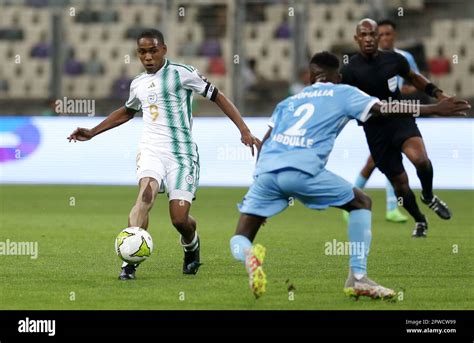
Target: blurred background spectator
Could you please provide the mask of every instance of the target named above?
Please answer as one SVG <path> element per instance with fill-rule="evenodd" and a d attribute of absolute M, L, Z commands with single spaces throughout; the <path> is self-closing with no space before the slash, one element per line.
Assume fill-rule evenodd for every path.
<path fill-rule="evenodd" d="M 38 115 L 42 113 L 48 100 L 63 97 L 96 99 L 97 115 L 105 115 L 122 104 L 127 97 L 131 80 L 144 70 L 136 54 L 136 37 L 144 28 L 153 27 L 163 30 L 168 48 L 168 58 L 176 62 L 193 65 L 237 104 L 244 114 L 256 116 L 268 116 L 279 101 L 289 93 L 297 93 L 307 82 L 307 74 L 303 70 L 310 56 L 317 51 L 329 50 L 337 53 L 341 61 L 358 51 L 353 39 L 356 24 L 360 19 L 368 16 L 378 20 L 388 17 L 397 23 L 398 42 L 397 46 L 412 53 L 421 71 L 431 78 L 433 82 L 448 93 L 473 100 L 474 96 L 474 2 L 466 0 L 455 1 L 413 0 L 309 0 L 292 7 L 294 17 L 290 17 L 289 8 L 293 3 L 286 0 L 212 0 L 201 2 L 190 0 L 169 1 L 165 0 L 0 0 L 0 58 L 2 66 L 0 77 L 0 114 L 12 114 Z M 220 110 L 200 97 L 194 97 L 193 107 L 196 115 L 222 115 Z M 61 41 L 53 42 L 53 14 L 59 10 Z M 391 17 L 401 5 L 405 15 Z M 61 66 L 62 73 L 55 74 L 54 62 Z M 52 61 L 61 49 L 60 63 Z M 71 7 L 75 9 L 75 15 L 70 14 Z M 433 101 L 424 96 L 423 101 Z"/>

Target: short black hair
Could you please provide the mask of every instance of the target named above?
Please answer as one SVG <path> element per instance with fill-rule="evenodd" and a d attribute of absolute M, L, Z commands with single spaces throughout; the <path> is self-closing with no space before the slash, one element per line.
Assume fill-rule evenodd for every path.
<path fill-rule="evenodd" d="M 315 64 L 325 69 L 339 69 L 339 60 L 336 55 L 333 54 L 327 51 L 323 51 L 323 52 L 316 53 L 310 60 L 310 64 Z"/>
<path fill-rule="evenodd" d="M 164 44 L 164 37 L 162 32 L 158 30 L 154 29 L 147 29 L 143 31 L 142 31 L 137 38 L 137 45 L 141 38 L 155 38 L 157 39 L 159 43 Z"/>
<path fill-rule="evenodd" d="M 384 19 L 377 22 L 378 26 L 388 25 L 392 26 L 393 29 L 396 30 L 396 26 L 395 22 L 389 19 Z"/>

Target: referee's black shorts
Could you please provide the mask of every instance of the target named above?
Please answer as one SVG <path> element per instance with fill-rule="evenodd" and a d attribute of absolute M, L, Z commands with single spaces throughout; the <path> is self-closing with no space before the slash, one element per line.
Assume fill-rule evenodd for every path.
<path fill-rule="evenodd" d="M 370 120 L 364 124 L 364 129 L 371 154 L 378 169 L 389 178 L 400 174 L 405 171 L 402 161 L 402 146 L 405 141 L 412 137 L 422 137 L 414 118 L 392 119 L 381 118 L 380 120 Z"/>

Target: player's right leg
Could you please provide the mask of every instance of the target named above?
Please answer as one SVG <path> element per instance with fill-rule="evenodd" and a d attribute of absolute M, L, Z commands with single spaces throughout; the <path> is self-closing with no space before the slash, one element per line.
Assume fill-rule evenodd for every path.
<path fill-rule="evenodd" d="M 139 192 L 135 204 L 132 208 L 128 220 L 128 227 L 139 227 L 144 229 L 148 228 L 149 213 L 154 203 L 159 188 L 159 184 L 157 180 L 151 177 L 142 177 L 139 182 Z M 126 262 L 123 262 L 121 272 L 119 276 L 119 280 L 128 280 L 135 279 L 135 274 L 138 264 L 130 264 Z"/>
<path fill-rule="evenodd" d="M 360 172 L 355 181 L 354 186 L 362 190 L 365 186 L 368 180 L 372 174 L 375 169 L 375 163 L 371 155 L 370 154 L 366 162 L 366 163 Z M 346 222 L 348 222 L 349 216 L 349 212 L 345 211 L 343 211 L 343 217 Z"/>
<path fill-rule="evenodd" d="M 426 237 L 427 223 L 426 218 L 421 212 L 416 202 L 416 199 L 412 191 L 409 186 L 408 179 L 402 160 L 402 154 L 399 147 L 392 144 L 387 145 L 369 145 L 370 148 L 378 169 L 389 179 L 394 189 L 397 199 L 402 202 L 402 205 L 414 219 L 416 223 L 415 231 L 413 234 L 414 237 Z"/>
<path fill-rule="evenodd" d="M 412 234 L 413 237 L 426 237 L 428 228 L 428 225 L 426 217 L 420 210 L 416 202 L 415 196 L 412 190 L 410 189 L 408 181 L 408 177 L 405 171 L 401 173 L 390 177 L 392 183 L 397 197 L 401 199 L 404 207 L 414 219 L 416 224 Z"/>
<path fill-rule="evenodd" d="M 368 279 L 367 274 L 367 262 L 371 241 L 371 199 L 359 189 L 354 187 L 348 182 L 341 177 L 325 169 L 314 175 L 302 174 L 300 179 L 295 182 L 295 190 L 296 198 L 309 208 L 318 210 L 322 210 L 330 206 L 340 208 L 349 212 L 349 222 L 348 229 L 350 252 L 349 264 L 350 268 L 350 275 L 354 276 L 356 282 L 346 282 L 346 286 L 344 290 L 345 294 L 363 295 L 367 295 L 371 297 L 392 297 L 395 293 L 393 290 L 383 287 Z M 370 293 L 365 292 L 367 287 L 370 287 Z"/>
<path fill-rule="evenodd" d="M 358 189 L 354 187 L 354 199 L 343 205 L 338 207 L 349 212 L 349 221 L 348 232 L 351 247 L 358 247 L 358 249 L 354 249 L 350 251 L 350 262 L 349 275 L 344 286 L 344 293 L 348 296 L 367 296 L 373 298 L 392 298 L 397 293 L 393 290 L 380 285 L 367 277 L 367 261 L 371 243 L 371 200 L 368 196 Z"/>
<path fill-rule="evenodd" d="M 242 213 L 239 220 L 234 236 L 230 239 L 230 246 L 231 252 L 235 259 L 243 263 L 249 276 L 249 285 L 255 297 L 258 298 L 264 294 L 266 290 L 266 277 L 262 265 L 264 261 L 266 249 L 260 244 L 253 245 L 252 243 L 260 227 L 265 221 L 266 218 L 249 214 Z"/>
<path fill-rule="evenodd" d="M 266 276 L 263 270 L 263 263 L 266 249 L 260 244 L 252 244 L 261 225 L 265 223 L 266 218 L 273 216 L 282 211 L 288 206 L 289 202 L 288 196 L 282 193 L 277 184 L 278 172 L 273 173 L 265 173 L 258 176 L 239 205 L 239 210 L 241 214 L 234 236 L 230 239 L 230 246 L 231 252 L 235 259 L 243 263 L 248 274 L 250 288 L 255 297 L 258 298 L 264 294 L 266 290 Z"/>
<path fill-rule="evenodd" d="M 159 188 L 159 182 L 155 179 L 151 177 L 145 177 L 139 180 L 139 192 L 135 203 L 130 212 L 128 222 L 129 227 L 134 227 L 134 226 L 146 229 L 148 228 L 148 220 L 149 213 L 152 208 L 158 192 Z"/>
<path fill-rule="evenodd" d="M 155 147 L 142 144 L 137 155 L 136 163 L 137 171 L 137 179 L 139 182 L 139 192 L 135 203 L 129 214 L 128 223 L 128 227 L 135 226 L 148 230 L 149 217 L 149 213 L 152 208 L 158 192 L 161 191 L 163 180 L 165 174 L 165 167 L 161 155 Z M 135 279 L 135 272 L 138 265 L 124 262 L 122 265 L 122 270 L 119 279 L 123 280 Z"/>
<path fill-rule="evenodd" d="M 441 218 L 447 220 L 451 218 L 452 214 L 446 203 L 433 194 L 433 169 L 432 164 L 428 157 L 423 140 L 420 133 L 420 136 L 411 137 L 405 140 L 402 146 L 403 152 L 415 167 L 422 187 L 422 193 L 421 200 Z"/>

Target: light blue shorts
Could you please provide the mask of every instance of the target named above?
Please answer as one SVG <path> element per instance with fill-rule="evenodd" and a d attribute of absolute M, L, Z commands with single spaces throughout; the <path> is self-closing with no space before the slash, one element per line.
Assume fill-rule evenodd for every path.
<path fill-rule="evenodd" d="M 318 174 L 313 176 L 309 174 L 296 169 L 284 169 L 278 171 L 261 174 L 257 176 L 243 200 L 238 206 L 240 212 L 265 217 L 270 217 L 275 215 L 287 208 L 291 202 L 297 199 L 310 209 L 323 210 L 330 206 L 341 206 L 353 200 L 354 198 L 353 185 L 341 177 L 323 168 Z"/>

